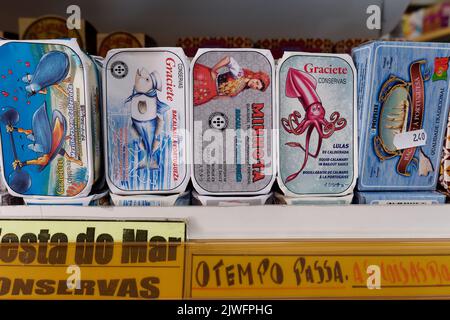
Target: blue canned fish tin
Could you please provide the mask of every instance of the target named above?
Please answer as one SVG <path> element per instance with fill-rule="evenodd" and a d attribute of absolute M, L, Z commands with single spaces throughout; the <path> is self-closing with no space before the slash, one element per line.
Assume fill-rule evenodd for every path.
<path fill-rule="evenodd" d="M 353 55 L 358 72 L 358 117 L 360 121 L 359 139 L 360 149 L 358 190 L 365 191 L 394 190 L 398 191 L 415 190 L 434 190 L 438 180 L 444 133 L 446 127 L 449 102 L 449 84 L 448 69 L 450 53 L 450 45 L 441 43 L 388 42 L 380 41 L 366 44 L 354 50 Z"/>
<path fill-rule="evenodd" d="M 80 50 L 75 40 L 50 40 L 46 41 L 0 41 L 0 59 L 3 63 L 0 67 L 0 123 L 1 155 L 4 180 L 9 192 L 15 196 L 47 198 L 71 198 L 87 196 L 92 188 L 95 174 L 92 135 L 93 129 L 91 120 L 92 112 L 89 84 L 91 66 L 90 58 Z"/>
<path fill-rule="evenodd" d="M 276 176 L 276 143 L 274 126 L 276 122 L 274 79 L 275 70 L 273 58 L 268 50 L 245 49 L 199 49 L 192 62 L 191 71 L 191 129 L 193 142 L 192 165 L 192 179 L 194 187 L 200 195 L 256 195 L 269 193 Z"/>
<path fill-rule="evenodd" d="M 278 183 L 284 194 L 290 197 L 313 196 L 339 196 L 351 194 L 356 183 L 357 170 L 356 115 L 356 71 L 350 56 L 333 54 L 317 54 L 297 52 L 287 52 L 279 62 L 277 69 L 278 119 Z"/>
<path fill-rule="evenodd" d="M 190 178 L 187 162 L 189 147 L 186 128 L 188 121 L 188 85 L 187 78 L 189 67 L 182 48 L 145 48 L 143 49 L 118 49 L 109 51 L 103 65 L 104 110 L 103 114 L 105 131 L 104 138 L 106 148 L 105 157 L 107 183 L 113 193 L 121 195 L 140 194 L 157 194 L 178 193 L 184 191 Z"/>

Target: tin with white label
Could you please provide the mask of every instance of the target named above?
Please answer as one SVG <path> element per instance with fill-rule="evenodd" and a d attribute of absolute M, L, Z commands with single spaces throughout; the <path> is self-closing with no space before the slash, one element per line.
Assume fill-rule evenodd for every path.
<path fill-rule="evenodd" d="M 195 189 L 200 195 L 255 195 L 268 193 L 274 181 L 276 173 L 276 152 L 274 135 L 275 115 L 274 75 L 275 71 L 273 58 L 268 50 L 245 49 L 200 49 L 192 61 L 190 78 L 191 86 L 191 125 L 193 153 L 192 158 L 192 178 Z"/>
<path fill-rule="evenodd" d="M 290 197 L 311 196 L 341 196 L 351 193 L 356 183 L 357 172 L 356 113 L 356 70 L 349 55 L 305 53 L 299 52 L 287 52 L 279 62 L 277 69 L 278 129 L 278 183 L 284 194 Z"/>
<path fill-rule="evenodd" d="M 175 193 L 184 191 L 189 180 L 189 168 L 187 162 L 189 150 L 189 141 L 186 129 L 188 121 L 188 83 L 187 78 L 189 69 L 186 57 L 181 48 L 145 48 L 143 49 L 118 49 L 109 51 L 103 65 L 104 110 L 103 114 L 105 131 L 104 138 L 106 149 L 105 158 L 107 182 L 112 192 L 118 195 Z"/>

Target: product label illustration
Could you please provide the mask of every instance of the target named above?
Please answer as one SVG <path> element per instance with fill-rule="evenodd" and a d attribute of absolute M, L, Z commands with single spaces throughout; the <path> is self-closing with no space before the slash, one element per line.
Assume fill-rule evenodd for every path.
<path fill-rule="evenodd" d="M 194 179 L 202 194 L 217 193 L 265 193 L 274 179 L 273 149 L 273 100 L 272 84 L 273 63 L 269 52 L 264 51 L 200 50 L 193 62 L 192 71 L 193 137 L 194 159 Z"/>
<path fill-rule="evenodd" d="M 422 67 L 427 61 L 419 61 L 411 63 L 410 72 L 412 82 L 408 82 L 393 75 L 383 84 L 379 95 L 380 113 L 378 124 L 378 133 L 374 139 L 374 150 L 378 158 L 382 161 L 388 160 L 392 158 L 399 158 L 396 169 L 399 174 L 406 176 L 410 176 L 412 167 L 417 167 L 416 174 L 426 176 L 434 170 L 429 158 L 420 147 L 412 147 L 404 149 L 398 149 L 395 143 L 395 139 L 397 135 L 410 131 L 416 131 L 422 129 L 423 118 L 425 111 L 425 106 L 424 87 L 425 81 L 429 80 L 429 76 L 424 76 Z M 418 131 L 413 139 L 421 139 L 425 140 L 425 135 Z"/>
<path fill-rule="evenodd" d="M 318 56 L 297 54 L 290 56 L 280 64 L 279 70 L 279 165 L 281 185 L 290 192 L 296 194 L 334 194 L 349 193 L 355 179 L 354 160 L 354 114 L 355 110 L 354 93 L 354 79 L 355 73 L 351 64 L 339 56 Z"/>
<path fill-rule="evenodd" d="M 119 192 L 152 191 L 172 192 L 186 181 L 186 141 L 185 132 L 187 96 L 186 79 L 186 67 L 182 58 L 173 52 L 165 51 L 122 51 L 112 55 L 105 64 L 106 76 L 106 120 L 108 171 L 108 177 L 114 188 L 119 188 Z"/>
<path fill-rule="evenodd" d="M 82 63 L 79 56 L 69 47 L 61 45 L 18 42 L 9 42 L 0 46 L 0 59 L 3 63 L 0 67 L 0 125 L 4 175 L 6 182 L 14 192 L 24 195 L 53 196 L 78 196 L 88 185 L 90 170 L 86 129 L 85 84 Z"/>
<path fill-rule="evenodd" d="M 389 190 L 430 190 L 435 188 L 438 177 L 449 102 L 448 92 L 449 88 L 448 68 L 450 49 L 443 44 L 422 44 L 404 43 L 376 42 L 367 46 L 372 52 L 372 59 L 367 62 L 366 75 L 369 86 L 364 87 L 361 93 L 369 96 L 361 108 L 362 115 L 361 128 L 361 165 L 359 179 L 359 188 L 364 191 Z M 360 50 L 354 53 L 359 56 Z"/>

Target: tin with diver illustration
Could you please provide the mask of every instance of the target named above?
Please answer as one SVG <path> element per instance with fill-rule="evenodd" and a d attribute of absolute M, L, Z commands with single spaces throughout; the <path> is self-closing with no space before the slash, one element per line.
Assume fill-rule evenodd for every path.
<path fill-rule="evenodd" d="M 194 187 L 200 195 L 256 195 L 269 193 L 276 174 L 275 120 L 274 79 L 275 70 L 273 58 L 268 50 L 245 49 L 199 49 L 191 64 L 191 106 L 192 160 L 192 179 Z"/>
<path fill-rule="evenodd" d="M 356 71 L 350 56 L 345 54 L 324 54 L 293 52 L 287 52 L 279 62 L 277 69 L 278 129 L 278 183 L 284 194 L 290 197 L 309 196 L 340 196 L 352 193 L 356 180 L 357 173 L 356 112 Z"/>
<path fill-rule="evenodd" d="M 0 59 L 3 63 L 0 67 L 0 130 L 3 177 L 10 193 L 17 196 L 47 198 L 57 197 L 70 198 L 87 196 L 92 188 L 94 176 L 92 144 L 91 102 L 88 96 L 87 82 L 88 76 L 86 72 L 88 58 L 79 48 L 75 40 L 49 40 L 45 41 L 0 41 Z"/>
<path fill-rule="evenodd" d="M 360 146 L 360 167 L 358 189 L 364 191 L 394 190 L 398 191 L 415 190 L 434 190 L 438 180 L 444 134 L 447 122 L 449 99 L 449 84 L 448 69 L 450 53 L 450 45 L 442 43 L 382 42 L 375 41 L 354 49 L 353 54 L 359 75 L 358 88 L 358 107 L 361 129 L 359 134 Z"/>
<path fill-rule="evenodd" d="M 189 148 L 186 127 L 188 120 L 188 83 L 187 78 L 189 67 L 182 48 L 145 48 L 143 49 L 120 49 L 110 50 L 103 64 L 103 92 L 104 102 L 103 106 L 106 176 L 108 184 L 112 192 L 119 195 L 136 194 L 145 194 L 178 193 L 184 191 L 189 180 L 189 169 L 187 162 Z"/>

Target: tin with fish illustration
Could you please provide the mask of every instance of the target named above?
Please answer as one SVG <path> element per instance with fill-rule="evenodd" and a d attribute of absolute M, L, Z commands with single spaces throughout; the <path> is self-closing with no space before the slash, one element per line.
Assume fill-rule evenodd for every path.
<path fill-rule="evenodd" d="M 353 54 L 358 71 L 358 110 L 361 128 L 359 133 L 360 151 L 360 170 L 358 184 L 358 190 L 365 191 L 394 190 L 398 191 L 415 190 L 434 190 L 438 179 L 444 134 L 448 117 L 449 91 L 448 69 L 450 53 L 450 45 L 441 43 L 385 42 L 371 42 L 354 50 Z"/>
<path fill-rule="evenodd" d="M 195 189 L 200 195 L 256 195 L 269 193 L 276 175 L 275 118 L 274 74 L 275 70 L 273 58 L 268 50 L 245 49 L 200 49 L 192 61 L 191 70 L 191 125 L 193 154 L 192 155 L 192 178 Z"/>
<path fill-rule="evenodd" d="M 343 54 L 322 54 L 295 52 L 287 52 L 279 62 L 277 70 L 278 129 L 278 183 L 284 194 L 290 197 L 310 196 L 341 196 L 351 193 L 356 183 L 357 170 L 356 115 L 356 71 L 350 56 Z"/>
<path fill-rule="evenodd" d="M 0 70 L 0 129 L 3 178 L 11 194 L 24 197 L 38 197 L 43 199 L 55 197 L 70 198 L 87 196 L 90 192 L 94 179 L 94 160 L 92 146 L 91 102 L 89 95 L 87 70 L 89 58 L 80 50 L 75 40 L 50 40 L 46 41 L 0 41 L 0 59 L 2 63 Z"/>
<path fill-rule="evenodd" d="M 120 195 L 178 193 L 184 191 L 189 180 L 189 168 L 187 164 L 189 149 L 186 126 L 188 122 L 188 85 L 187 76 L 189 68 L 185 55 L 181 48 L 145 48 L 143 49 L 117 49 L 109 51 L 103 65 L 104 129 L 106 179 L 112 192 Z"/>

